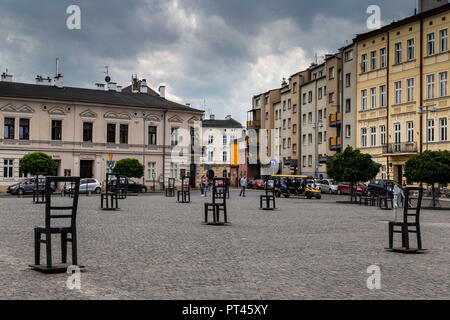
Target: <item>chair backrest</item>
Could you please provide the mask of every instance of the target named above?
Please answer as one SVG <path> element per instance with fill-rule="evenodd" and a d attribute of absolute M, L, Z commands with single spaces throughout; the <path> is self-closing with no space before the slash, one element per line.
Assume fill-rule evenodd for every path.
<path fill-rule="evenodd" d="M 169 178 L 168 181 L 168 187 L 169 189 L 173 189 L 175 186 L 175 179 L 173 178 Z"/>
<path fill-rule="evenodd" d="M 120 186 L 121 182 L 121 177 L 119 174 L 113 173 L 106 173 L 106 191 L 107 193 L 111 191 L 111 183 L 114 178 L 116 179 L 116 184 L 117 188 Z"/>
<path fill-rule="evenodd" d="M 214 178 L 213 181 L 213 185 L 212 200 L 214 204 L 217 200 L 223 200 L 225 203 L 226 199 L 227 193 L 228 178 Z"/>
<path fill-rule="evenodd" d="M 76 216 L 78 205 L 78 200 L 80 184 L 80 177 L 46 177 L 45 192 L 46 201 L 45 202 L 45 227 L 50 229 L 52 219 L 71 219 L 71 228 L 75 228 L 76 224 Z M 52 194 L 51 187 L 52 183 L 56 183 L 58 182 L 68 182 L 74 185 L 72 202 L 72 206 L 52 206 Z M 62 215 L 52 214 L 52 211 L 70 211 L 70 214 L 66 214 Z"/>
<path fill-rule="evenodd" d="M 404 193 L 404 223 L 408 223 L 408 217 L 410 217 L 414 216 L 415 218 L 415 222 L 419 223 L 420 219 L 420 214 L 423 195 L 423 191 L 424 191 L 422 187 L 406 187 L 403 189 Z M 410 206 L 411 194 L 409 194 L 413 192 L 418 192 L 417 203 L 416 207 L 414 207 Z M 411 210 L 415 210 L 415 213 L 409 213 Z"/>
<path fill-rule="evenodd" d="M 276 184 L 276 180 L 272 178 L 267 178 L 265 182 L 265 189 L 266 195 L 269 195 L 269 192 L 272 192 L 273 194 Z"/>
<path fill-rule="evenodd" d="M 184 176 L 182 179 L 182 183 L 181 188 L 182 191 L 188 191 L 190 190 L 189 179 L 189 178 Z"/>

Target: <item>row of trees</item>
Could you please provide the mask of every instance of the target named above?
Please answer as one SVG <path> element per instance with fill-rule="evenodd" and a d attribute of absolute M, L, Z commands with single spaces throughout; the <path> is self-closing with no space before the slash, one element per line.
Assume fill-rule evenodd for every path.
<path fill-rule="evenodd" d="M 52 159 L 52 157 L 44 153 L 38 152 L 30 153 L 26 155 L 20 160 L 19 169 L 23 174 L 28 174 L 33 176 L 38 175 L 56 175 L 57 166 L 58 166 L 57 162 Z M 117 174 L 128 177 L 135 178 L 139 178 L 143 177 L 145 168 L 138 160 L 134 159 L 122 159 L 116 163 L 112 171 Z"/>

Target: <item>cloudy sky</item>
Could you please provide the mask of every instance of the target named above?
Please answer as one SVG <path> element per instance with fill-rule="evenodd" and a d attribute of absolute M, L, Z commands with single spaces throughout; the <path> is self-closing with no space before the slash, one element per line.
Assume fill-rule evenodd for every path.
<path fill-rule="evenodd" d="M 45 0 L 35 1 L 13 0 L 0 0 L 0 69 L 2 73 L 7 67 L 14 76 L 15 81 L 33 83 L 36 75 L 55 76 L 55 57 L 60 58 L 60 72 L 64 75 L 64 85 L 91 88 L 105 77 L 104 66 L 109 65 L 111 78 L 120 85 L 129 86 L 132 73 L 148 80 L 151 87 L 157 89 L 160 84 L 167 85 L 168 98 L 181 103 L 191 103 L 192 107 L 202 108 L 206 100 L 206 110 L 221 118 L 228 114 L 241 121 L 245 121 L 247 112 L 251 107 L 251 99 L 253 95 L 278 87 L 282 79 L 308 66 L 314 59 L 315 54 L 333 53 L 358 33 L 366 32 L 367 7 L 374 4 L 380 6 L 383 22 L 387 23 L 413 14 L 416 0 L 314 0 L 123 0 Z M 81 10 L 81 30 L 69 30 L 66 26 L 67 6 L 77 4 Z"/>

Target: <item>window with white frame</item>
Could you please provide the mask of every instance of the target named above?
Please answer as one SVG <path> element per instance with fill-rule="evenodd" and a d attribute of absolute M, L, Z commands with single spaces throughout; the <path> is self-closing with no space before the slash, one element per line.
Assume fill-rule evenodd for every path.
<path fill-rule="evenodd" d="M 401 81 L 398 81 L 394 83 L 395 88 L 395 92 L 394 90 L 395 96 L 394 94 L 395 99 L 394 100 L 394 104 L 401 104 L 402 98 L 401 100 L 402 94 L 402 85 Z"/>
<path fill-rule="evenodd" d="M 434 119 L 429 119 L 427 125 L 428 138 L 428 142 L 434 142 Z"/>
<path fill-rule="evenodd" d="M 345 77 L 345 83 L 346 87 L 350 87 L 351 85 L 351 73 L 347 73 Z"/>
<path fill-rule="evenodd" d="M 318 135 L 318 144 L 322 144 L 323 135 L 322 132 L 319 132 Z"/>
<path fill-rule="evenodd" d="M 362 128 L 361 131 L 361 145 L 363 148 L 367 147 L 367 128 Z"/>
<path fill-rule="evenodd" d="M 285 118 L 283 121 L 283 130 L 286 130 L 286 123 L 287 123 Z"/>
<path fill-rule="evenodd" d="M 313 163 L 312 155 L 309 155 L 308 158 L 308 163 L 309 167 L 312 167 Z"/>
<path fill-rule="evenodd" d="M 351 138 L 351 125 L 346 125 L 345 131 L 346 137 L 347 138 Z"/>
<path fill-rule="evenodd" d="M 4 169 L 3 174 L 5 179 L 10 179 L 14 178 L 14 174 L 13 176 L 14 170 L 14 160 L 12 159 L 4 159 Z"/>
<path fill-rule="evenodd" d="M 320 88 L 318 90 L 318 100 L 321 100 L 323 96 L 323 90 L 324 89 Z"/>
<path fill-rule="evenodd" d="M 361 73 L 366 73 L 367 71 L 367 54 L 363 54 L 361 58 Z"/>
<path fill-rule="evenodd" d="M 443 53 L 448 51 L 448 29 L 445 29 L 440 31 L 440 52 Z"/>
<path fill-rule="evenodd" d="M 400 123 L 395 123 L 394 126 L 394 151 L 396 152 L 400 151 L 401 137 L 401 127 Z"/>
<path fill-rule="evenodd" d="M 345 52 L 344 56 L 345 58 L 345 62 L 351 61 L 353 58 L 353 51 L 351 50 L 346 52 Z"/>
<path fill-rule="evenodd" d="M 407 142 L 409 143 L 413 143 L 414 141 L 414 123 L 413 121 L 409 121 L 408 123 L 407 121 Z"/>
<path fill-rule="evenodd" d="M 395 64 L 401 64 L 402 62 L 402 43 L 396 43 L 395 46 Z"/>
<path fill-rule="evenodd" d="M 361 91 L 361 106 L 362 110 L 366 110 L 367 108 L 367 90 L 365 89 Z"/>
<path fill-rule="evenodd" d="M 374 109 L 376 108 L 376 88 L 372 88 L 370 89 L 371 95 L 371 108 Z"/>
<path fill-rule="evenodd" d="M 382 165 L 381 172 L 381 177 L 384 181 L 386 178 L 386 166 L 384 165 Z"/>
<path fill-rule="evenodd" d="M 427 52 L 428 56 L 434 55 L 435 53 L 435 34 L 433 33 L 431 33 L 427 35 Z"/>
<path fill-rule="evenodd" d="M 447 118 L 441 118 L 440 121 L 440 141 L 446 141 L 448 140 L 447 131 Z"/>
<path fill-rule="evenodd" d="M 288 149 L 291 148 L 291 138 L 288 138 L 287 147 Z"/>
<path fill-rule="evenodd" d="M 288 118 L 288 129 L 291 129 L 292 123 L 291 118 Z"/>
<path fill-rule="evenodd" d="M 312 134 L 309 134 L 308 137 L 308 141 L 309 145 L 312 145 L 313 142 L 313 138 Z"/>
<path fill-rule="evenodd" d="M 446 97 L 448 93 L 447 87 L 448 83 L 448 73 L 447 71 L 445 72 L 441 72 L 439 75 L 439 82 L 440 80 L 439 87 L 439 96 L 442 97 Z"/>
<path fill-rule="evenodd" d="M 208 144 L 211 145 L 214 143 L 214 136 L 213 135 L 209 135 L 208 138 Z"/>
<path fill-rule="evenodd" d="M 376 51 L 372 51 L 370 54 L 371 58 L 371 71 L 376 70 L 377 64 L 377 53 Z"/>
<path fill-rule="evenodd" d="M 293 133 L 297 133 L 297 124 L 294 124 L 293 127 Z"/>
<path fill-rule="evenodd" d="M 370 145 L 371 147 L 375 147 L 376 145 L 376 127 L 371 127 L 370 130 Z"/>
<path fill-rule="evenodd" d="M 154 162 L 148 162 L 148 179 L 151 180 L 156 179 L 156 163 Z"/>
<path fill-rule="evenodd" d="M 288 110 L 292 109 L 291 108 L 291 99 L 288 99 Z"/>
<path fill-rule="evenodd" d="M 411 102 L 414 101 L 414 78 L 410 78 L 412 79 L 407 79 L 407 102 Z"/>
<path fill-rule="evenodd" d="M 380 128 L 380 142 L 381 146 L 385 146 L 386 144 L 386 127 L 385 125 L 381 125 Z"/>
<path fill-rule="evenodd" d="M 380 68 L 385 68 L 386 66 L 386 48 L 382 48 L 381 50 L 380 48 Z"/>
<path fill-rule="evenodd" d="M 178 164 L 176 163 L 171 163 L 171 166 L 170 170 L 171 174 L 171 178 L 176 179 L 178 179 Z"/>
<path fill-rule="evenodd" d="M 429 75 L 427 75 L 427 99 L 432 99 L 434 98 L 435 84 L 435 75 L 433 74 Z"/>
<path fill-rule="evenodd" d="M 303 156 L 303 162 L 302 160 L 303 166 L 304 167 L 308 166 L 307 165 L 307 157 L 305 156 Z"/>
<path fill-rule="evenodd" d="M 407 57 L 408 61 L 410 61 L 414 60 L 415 56 L 415 40 L 413 39 L 411 39 L 407 41 Z"/>
<path fill-rule="evenodd" d="M 286 138 L 284 138 L 283 141 L 283 149 L 286 149 Z"/>
<path fill-rule="evenodd" d="M 223 145 L 227 145 L 228 142 L 228 138 L 226 134 L 224 134 L 223 137 Z"/>
<path fill-rule="evenodd" d="M 386 97 L 386 85 L 383 85 L 379 87 L 380 93 L 380 107 L 386 107 L 387 100 Z"/>
<path fill-rule="evenodd" d="M 227 151 L 223 151 L 223 159 L 222 159 L 225 164 L 228 160 L 228 152 Z"/>
<path fill-rule="evenodd" d="M 297 144 L 293 144 L 292 151 L 293 149 L 293 153 L 297 153 Z"/>
<path fill-rule="evenodd" d="M 214 160 L 214 151 L 209 151 L 208 154 L 208 162 L 213 162 Z"/>
<path fill-rule="evenodd" d="M 332 68 L 329 68 L 329 79 L 334 79 L 335 75 L 335 71 L 334 67 L 330 67 Z"/>

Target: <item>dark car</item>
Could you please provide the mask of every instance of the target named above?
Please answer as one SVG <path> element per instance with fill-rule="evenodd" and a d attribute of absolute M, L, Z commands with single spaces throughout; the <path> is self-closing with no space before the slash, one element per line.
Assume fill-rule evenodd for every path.
<path fill-rule="evenodd" d="M 36 188 L 36 185 L 35 178 L 29 178 L 21 181 L 20 182 L 10 186 L 7 189 L 7 193 L 9 193 L 14 195 L 18 195 L 29 194 L 33 193 Z M 41 190 L 45 189 L 45 178 L 38 178 L 38 188 Z M 56 188 L 54 183 L 52 183 L 51 188 L 53 193 L 54 192 Z"/>
<path fill-rule="evenodd" d="M 120 186 L 125 188 L 127 192 L 140 193 L 145 193 L 147 192 L 147 188 L 145 185 L 137 183 L 134 181 L 130 179 L 121 178 L 121 181 Z M 114 192 L 117 188 L 117 180 L 111 180 L 110 183 L 110 190 Z"/>
<path fill-rule="evenodd" d="M 390 180 L 376 179 L 374 180 L 373 180 L 369 183 L 367 191 L 368 195 L 385 195 L 386 193 L 391 196 L 394 189 L 395 184 L 396 185 L 400 188 L 402 188 L 396 181 Z"/>
<path fill-rule="evenodd" d="M 249 189 L 253 189 L 254 187 L 255 180 L 249 180 L 247 184 L 247 188 Z"/>

